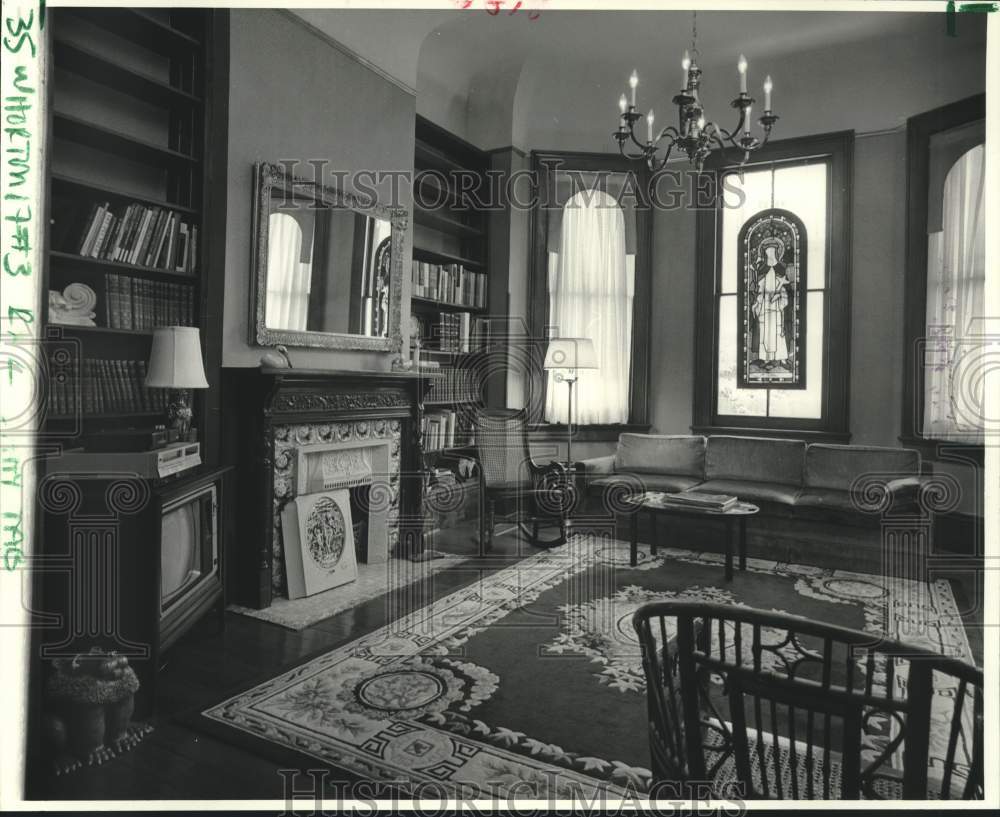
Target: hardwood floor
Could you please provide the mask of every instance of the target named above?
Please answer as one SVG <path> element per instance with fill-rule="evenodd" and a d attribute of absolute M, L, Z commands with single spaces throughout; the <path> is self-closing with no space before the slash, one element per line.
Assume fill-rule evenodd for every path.
<path fill-rule="evenodd" d="M 508 534 L 496 537 L 493 552 L 436 574 L 430 595 L 420 583 L 374 599 L 297 632 L 228 611 L 222 629 L 210 615 L 170 651 L 158 682 L 158 711 L 153 732 L 131 751 L 106 764 L 59 777 L 36 768 L 27 781 L 27 798 L 68 800 L 99 799 L 284 799 L 282 766 L 248 750 L 194 729 L 182 721 L 226 696 L 271 677 L 318 652 L 332 648 L 387 623 L 389 613 L 414 610 L 477 580 L 481 575 L 503 568 L 537 551 Z M 476 549 L 468 536 L 449 538 L 448 552 L 474 554 Z"/>
<path fill-rule="evenodd" d="M 282 765 L 234 744 L 211 736 L 185 723 L 200 710 L 236 692 L 275 675 L 311 655 L 336 646 L 387 623 L 388 615 L 418 608 L 473 582 L 485 573 L 503 568 L 537 551 L 508 533 L 495 538 L 493 554 L 476 558 L 435 575 L 431 594 L 420 585 L 378 597 L 297 632 L 234 613 L 226 613 L 223 628 L 210 616 L 170 651 L 159 681 L 158 711 L 154 730 L 138 747 L 105 765 L 59 777 L 35 769 L 28 781 L 28 799 L 86 800 L 91 799 L 165 800 L 177 799 L 284 799 Z M 967 629 L 977 661 L 982 662 L 981 630 L 974 624 L 981 614 L 974 610 L 975 591 L 960 580 L 950 580 L 960 609 L 967 610 Z M 471 555 L 476 552 L 469 535 L 447 536 L 447 551 Z M 337 774 L 331 774 L 326 781 L 337 783 Z"/>

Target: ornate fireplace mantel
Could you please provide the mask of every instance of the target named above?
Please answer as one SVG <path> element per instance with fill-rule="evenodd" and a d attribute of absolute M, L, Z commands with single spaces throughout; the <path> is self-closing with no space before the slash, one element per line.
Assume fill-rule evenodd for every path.
<path fill-rule="evenodd" d="M 282 592 L 283 572 L 280 515 L 283 505 L 295 496 L 295 465 L 303 452 L 328 449 L 335 444 L 347 446 L 364 441 L 384 443 L 390 451 L 386 498 L 391 521 L 388 549 L 398 555 L 415 553 L 422 548 L 420 514 L 422 489 L 420 435 L 423 396 L 430 384 L 426 377 L 415 373 L 273 368 L 223 370 L 226 408 L 237 416 L 223 417 L 228 460 L 238 463 L 239 487 L 237 503 L 240 522 L 232 553 L 227 584 L 229 600 L 257 608 L 268 607 L 274 594 Z"/>

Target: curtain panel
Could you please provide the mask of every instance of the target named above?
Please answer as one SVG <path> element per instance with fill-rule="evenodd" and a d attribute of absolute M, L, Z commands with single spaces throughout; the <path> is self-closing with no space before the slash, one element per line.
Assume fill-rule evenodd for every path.
<path fill-rule="evenodd" d="M 926 342 L 924 362 L 924 406 L 923 435 L 927 438 L 975 443 L 983 441 L 983 380 L 974 374 L 980 363 L 979 346 L 975 339 L 977 323 L 984 315 L 985 264 L 985 216 L 984 212 L 985 166 L 985 147 L 981 144 L 964 153 L 949 170 L 943 185 L 940 228 L 928 234 L 928 259 L 926 313 Z M 930 229 L 939 226 L 932 221 Z"/>
<path fill-rule="evenodd" d="M 548 259 L 549 327 L 555 337 L 587 337 L 593 340 L 598 368 L 593 370 L 580 370 L 574 397 L 576 424 L 612 424 L 628 422 L 635 266 L 634 211 L 628 214 L 633 220 L 630 242 L 625 213 L 614 196 L 599 190 L 583 190 L 571 196 L 562 210 L 550 212 L 550 237 Z M 568 423 L 568 389 L 559 372 L 548 372 L 544 419 L 554 423 Z"/>

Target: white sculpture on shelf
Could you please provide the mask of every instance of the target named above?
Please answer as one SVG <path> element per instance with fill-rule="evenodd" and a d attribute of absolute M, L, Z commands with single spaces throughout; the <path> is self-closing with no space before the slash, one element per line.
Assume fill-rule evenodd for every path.
<path fill-rule="evenodd" d="M 83 283 L 72 283 L 65 288 L 62 293 L 55 290 L 49 290 L 49 322 L 53 324 L 61 324 L 83 326 L 96 326 L 96 316 L 95 309 L 97 302 L 97 296 L 93 289 Z"/>

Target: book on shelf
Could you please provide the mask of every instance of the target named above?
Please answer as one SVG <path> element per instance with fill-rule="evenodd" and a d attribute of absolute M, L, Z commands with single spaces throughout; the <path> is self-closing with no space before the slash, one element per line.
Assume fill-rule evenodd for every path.
<path fill-rule="evenodd" d="M 439 370 L 441 377 L 435 377 L 425 397 L 425 403 L 456 403 L 475 402 L 478 398 L 478 391 L 475 372 L 467 368 L 452 366 L 441 366 Z"/>
<path fill-rule="evenodd" d="M 470 427 L 466 427 L 465 423 L 460 421 L 459 413 L 454 410 L 435 410 L 424 413 L 422 425 L 422 448 L 426 452 L 443 450 L 472 444 L 472 432 Z"/>
<path fill-rule="evenodd" d="M 53 416 L 72 416 L 79 412 L 85 415 L 109 413 L 149 413 L 166 410 L 167 389 L 150 389 L 145 386 L 146 364 L 145 360 L 118 360 L 83 358 L 74 372 L 64 378 L 50 378 L 47 410 Z"/>
<path fill-rule="evenodd" d="M 104 275 L 104 311 L 106 327 L 117 329 L 149 331 L 159 326 L 177 325 L 194 326 L 194 289 L 191 284 L 170 282 L 153 281 L 121 274 L 109 273 Z"/>
<path fill-rule="evenodd" d="M 76 212 L 80 209 L 64 202 L 53 205 L 53 246 L 60 247 L 69 244 L 78 255 L 95 259 L 118 262 L 176 272 L 197 273 L 197 226 L 184 219 L 180 213 L 167 207 L 149 206 L 135 202 L 115 208 L 108 201 L 101 203 L 93 203 L 78 226 L 75 244 L 67 237 Z"/>
<path fill-rule="evenodd" d="M 485 273 L 469 270 L 461 264 L 435 264 L 414 259 L 412 263 L 412 294 L 417 297 L 433 300 L 453 305 L 474 308 L 485 308 L 487 303 L 487 277 Z"/>
<path fill-rule="evenodd" d="M 436 323 L 425 315 L 414 315 L 414 320 L 418 323 L 420 340 L 423 348 L 454 353 L 471 353 L 487 348 L 489 341 L 489 323 L 488 319 L 474 318 L 470 312 L 439 312 Z"/>

